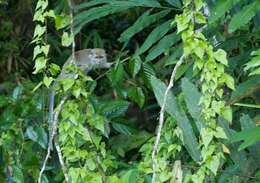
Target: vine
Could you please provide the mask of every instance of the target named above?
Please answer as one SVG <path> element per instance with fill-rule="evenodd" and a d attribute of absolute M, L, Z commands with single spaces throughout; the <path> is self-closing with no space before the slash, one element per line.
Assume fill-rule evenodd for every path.
<path fill-rule="evenodd" d="M 184 51 L 183 56 L 194 60 L 194 68 L 195 72 L 200 73 L 201 90 L 202 94 L 199 104 L 203 106 L 202 113 L 202 118 L 203 116 L 205 126 L 200 130 L 202 159 L 199 163 L 201 166 L 197 172 L 191 176 L 192 182 L 203 182 L 205 176 L 211 173 L 216 175 L 218 170 L 221 165 L 221 159 L 224 159 L 223 149 L 220 148 L 225 146 L 217 139 L 226 138 L 226 136 L 222 128 L 218 126 L 216 117 L 221 116 L 231 123 L 232 119 L 232 112 L 230 107 L 226 106 L 225 102 L 222 98 L 224 93 L 223 88 L 225 84 L 229 89 L 234 89 L 234 79 L 223 71 L 228 65 L 225 51 L 221 49 L 214 51 L 214 48 L 208 42 L 203 34 L 199 31 L 195 30 L 196 27 L 206 24 L 206 19 L 201 10 L 205 5 L 202 0 L 186 0 L 184 3 L 184 9 L 182 14 L 176 16 L 177 27 L 178 31 L 181 35 L 183 42 L 183 49 Z"/>
<path fill-rule="evenodd" d="M 46 71 L 47 67 L 48 55 L 50 49 L 50 45 L 47 42 L 47 19 L 50 17 L 55 18 L 55 15 L 53 10 L 48 10 L 48 0 L 38 0 L 35 10 L 34 18 L 33 19 L 36 23 L 36 25 L 33 37 L 32 43 L 36 44 L 35 45 L 34 49 L 33 58 L 35 62 L 35 67 L 34 74 L 47 72 Z M 51 84 L 47 78 L 44 78 L 44 82 L 47 86 L 47 87 Z"/>

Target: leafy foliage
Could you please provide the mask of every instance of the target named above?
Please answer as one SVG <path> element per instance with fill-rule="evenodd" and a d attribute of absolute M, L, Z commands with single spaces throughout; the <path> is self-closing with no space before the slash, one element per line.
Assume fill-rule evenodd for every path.
<path fill-rule="evenodd" d="M 255 183 L 260 181 L 259 125 L 260 121 L 259 107 L 260 103 L 259 86 L 259 52 L 260 30 L 259 1 L 221 0 L 217 1 L 187 0 L 104 0 L 74 1 L 73 10 L 65 0 L 50 0 L 24 1 L 0 0 L 0 66 L 1 70 L 0 99 L 0 182 L 36 182 L 48 148 L 50 127 L 48 120 L 48 93 L 54 82 L 56 93 L 55 106 L 57 106 L 64 95 L 70 94 L 58 117 L 58 129 L 55 139 L 59 146 L 64 162 L 64 167 L 54 146 L 41 182 L 66 182 L 65 176 L 68 175 L 70 182 L 152 183 L 153 165 L 152 152 L 158 131 L 157 124 L 160 109 L 171 72 L 182 56 L 186 59 L 177 70 L 174 80 L 174 86 L 167 97 L 165 120 L 161 133 L 161 138 L 156 159 L 158 165 L 155 171 L 157 175 L 156 183 L 176 182 L 246 182 Z M 71 72 L 76 73 L 75 78 L 57 79 L 63 64 L 72 52 L 71 46 L 75 40 L 76 50 L 97 47 L 105 48 L 110 62 L 114 64 L 107 70 L 94 70 L 86 75 L 73 66 L 70 67 Z M 27 15 L 34 9 L 34 17 Z M 29 23 L 33 20 L 36 25 Z M 31 66 L 33 60 L 35 65 Z"/>

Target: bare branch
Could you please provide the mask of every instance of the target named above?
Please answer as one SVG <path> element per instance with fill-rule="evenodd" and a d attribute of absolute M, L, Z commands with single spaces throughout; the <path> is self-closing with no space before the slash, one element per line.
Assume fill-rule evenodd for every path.
<path fill-rule="evenodd" d="M 65 178 L 66 183 L 67 182 L 69 182 L 69 174 L 68 176 L 66 165 L 65 165 L 61 150 L 61 149 L 58 142 L 57 143 L 57 139 L 55 136 L 54 141 L 54 142 L 56 149 L 59 159 L 60 164 Z"/>
<path fill-rule="evenodd" d="M 41 179 L 44 171 L 46 167 L 47 162 L 50 156 L 51 149 L 52 145 L 52 142 L 54 138 L 57 133 L 58 119 L 58 117 L 62 109 L 63 104 L 64 104 L 68 97 L 68 95 L 67 95 L 63 97 L 59 104 L 57 108 L 57 112 L 56 110 L 54 114 L 54 119 L 52 128 L 51 133 L 49 140 L 47 152 L 45 159 L 40 172 L 38 179 L 38 183 L 41 183 Z"/>
<path fill-rule="evenodd" d="M 152 158 L 152 166 L 153 172 L 152 179 L 152 183 L 155 183 L 156 179 L 157 160 L 156 155 L 157 157 L 159 143 L 160 141 L 161 133 L 164 121 L 164 115 L 166 104 L 168 94 L 170 90 L 173 86 L 174 84 L 174 80 L 177 70 L 181 64 L 182 64 L 184 60 L 184 56 L 181 56 L 181 57 L 177 63 L 176 64 L 172 72 L 169 84 L 164 94 L 163 101 L 163 103 L 161 107 L 159 119 L 159 124 L 157 133 L 155 143 L 153 147 Z"/>

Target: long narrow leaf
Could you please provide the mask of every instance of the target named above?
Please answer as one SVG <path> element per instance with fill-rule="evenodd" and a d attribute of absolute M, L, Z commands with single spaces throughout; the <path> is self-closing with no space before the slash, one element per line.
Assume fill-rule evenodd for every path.
<path fill-rule="evenodd" d="M 211 11 L 210 15 L 208 20 L 210 24 L 213 23 L 223 16 L 224 16 L 227 11 L 231 9 L 234 5 L 238 3 L 241 0 L 218 0 L 216 5 L 215 5 Z"/>
<path fill-rule="evenodd" d="M 191 115 L 195 120 L 195 123 L 199 131 L 205 126 L 202 121 L 202 119 L 201 112 L 202 108 L 199 104 L 199 101 L 202 95 L 201 94 L 198 90 L 193 83 L 190 82 L 187 78 L 183 78 L 181 84 L 182 91 L 184 95 L 184 99 L 187 106 L 188 110 Z"/>
<path fill-rule="evenodd" d="M 196 161 L 200 161 L 200 156 L 199 145 L 197 141 L 197 139 L 194 133 L 191 125 L 185 113 L 184 112 L 177 103 L 177 102 L 173 94 L 170 92 L 168 96 L 167 95 L 166 111 L 172 116 L 176 119 L 178 125 L 181 129 L 183 133 L 183 139 L 184 145 L 192 158 Z M 166 85 L 161 81 L 154 77 L 151 78 L 151 83 L 153 88 L 156 99 L 160 106 L 162 106 L 164 94 L 166 90 Z"/>
<path fill-rule="evenodd" d="M 115 1 L 110 1 L 110 4 L 113 5 L 121 5 L 119 6 L 126 4 L 124 5 L 131 4 L 135 6 L 148 7 L 155 7 L 153 8 L 157 7 L 157 8 L 161 7 L 160 3 L 156 0 L 131 0 L 121 1 L 113 0 Z"/>
<path fill-rule="evenodd" d="M 242 130 L 246 130 L 256 128 L 256 125 L 254 121 L 247 115 L 243 115 L 240 119 L 241 128 Z M 253 156 L 256 161 L 255 161 L 258 167 L 260 167 L 260 164 L 256 162 L 260 162 L 260 142 L 259 142 L 249 147 L 249 151 L 252 156 Z M 260 139 L 258 140 L 260 141 Z"/>
<path fill-rule="evenodd" d="M 174 32 L 175 33 L 172 33 L 168 35 L 164 36 L 164 38 L 160 40 L 158 44 L 153 47 L 146 58 L 145 62 L 146 61 L 150 61 L 156 58 L 160 55 L 167 49 L 168 49 L 180 40 L 180 36 Z"/>
<path fill-rule="evenodd" d="M 229 29 L 228 29 L 230 33 L 234 32 L 235 31 L 242 26 L 246 25 L 256 14 L 257 11 L 260 10 L 260 2 L 259 0 L 255 0 L 254 2 L 246 6 L 236 14 L 233 16 L 229 25 Z"/>
<path fill-rule="evenodd" d="M 137 50 L 136 55 L 139 55 L 143 53 L 149 49 L 152 45 L 163 37 L 171 28 L 171 22 L 174 20 L 169 20 L 165 22 L 155 28 L 148 36 L 145 41 L 139 49 Z"/>
<path fill-rule="evenodd" d="M 180 8 L 181 8 L 181 4 L 180 0 L 165 0 L 166 2 L 175 7 Z"/>
<path fill-rule="evenodd" d="M 102 4 L 108 3 L 114 0 L 93 0 L 88 2 L 82 3 L 78 4 L 80 5 L 75 6 L 74 10 L 75 9 L 76 10 L 80 10 L 82 9 L 91 7 L 96 6 Z"/>
<path fill-rule="evenodd" d="M 163 17 L 167 15 L 170 11 L 171 10 L 165 10 L 161 11 L 158 13 L 152 15 L 148 15 L 150 14 L 150 10 L 148 11 L 146 11 L 143 15 L 139 17 L 133 25 L 124 31 L 121 35 L 119 39 L 120 42 L 124 42 L 130 39 L 132 36 L 141 31 L 146 27 Z"/>
<path fill-rule="evenodd" d="M 102 4 L 109 4 L 113 6 L 134 6 L 151 7 L 161 7 L 161 5 L 155 0 L 141 0 L 143 1 L 137 0 L 120 1 L 118 0 L 93 0 L 88 2 L 82 3 L 74 8 L 77 10 L 81 10 L 82 9 L 91 7 L 96 6 Z"/>
<path fill-rule="evenodd" d="M 232 92 L 231 97 L 231 101 L 234 102 L 232 101 L 237 101 L 247 96 L 255 90 L 253 89 L 259 88 L 260 86 L 260 76 L 253 76 L 251 77 L 246 81 L 240 84 L 236 87 L 236 90 Z"/>
<path fill-rule="evenodd" d="M 128 9 L 134 7 L 132 6 L 118 6 L 104 5 L 102 6 L 93 8 L 89 10 L 85 11 L 82 12 L 75 17 L 75 21 L 74 22 L 76 28 L 75 31 L 77 34 L 83 26 L 92 21 L 106 16 L 110 14 L 113 14 L 119 12 L 124 11 Z"/>
<path fill-rule="evenodd" d="M 246 166 L 244 166 L 249 164 L 247 163 L 249 163 L 247 159 L 246 152 L 244 150 L 238 151 L 237 152 L 238 145 L 236 144 L 229 144 L 228 147 L 230 151 L 230 156 L 233 161 L 239 168 L 239 170 L 246 171 Z M 237 132 L 233 130 L 228 126 L 229 123 L 224 119 L 220 117 L 218 119 L 218 123 L 220 127 L 222 127 L 225 133 L 229 139 Z"/>

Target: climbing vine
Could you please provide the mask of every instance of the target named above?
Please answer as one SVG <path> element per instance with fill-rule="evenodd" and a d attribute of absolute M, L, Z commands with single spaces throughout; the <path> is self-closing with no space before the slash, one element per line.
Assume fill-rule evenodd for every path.
<path fill-rule="evenodd" d="M 226 105 L 223 96 L 224 92 L 223 89 L 224 85 L 233 90 L 234 90 L 234 79 L 229 74 L 225 73 L 225 69 L 228 65 L 226 52 L 221 49 L 215 51 L 202 33 L 203 26 L 207 21 L 201 10 L 206 6 L 202 0 L 188 0 L 184 2 L 184 7 L 183 14 L 176 16 L 176 19 L 178 32 L 181 36 L 183 41 L 183 52 L 184 56 L 189 58 L 194 61 L 194 71 L 199 74 L 202 96 L 199 103 L 202 107 L 202 116 L 204 123 L 200 131 L 201 143 L 200 142 L 202 160 L 198 162 L 201 166 L 192 177 L 192 182 L 203 182 L 205 178 L 205 175 L 209 175 L 212 173 L 216 175 L 223 161 L 224 157 L 223 150 L 224 144 L 219 140 L 227 138 L 225 132 L 217 123 L 217 117 L 220 116 L 226 119 L 229 124 L 232 120 L 232 112 L 230 107 Z"/>

